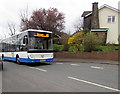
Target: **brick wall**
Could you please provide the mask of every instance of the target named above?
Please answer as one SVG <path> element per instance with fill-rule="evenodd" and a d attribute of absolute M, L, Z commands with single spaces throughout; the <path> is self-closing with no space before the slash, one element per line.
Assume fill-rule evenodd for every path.
<path fill-rule="evenodd" d="M 116 61 L 120 60 L 118 57 L 118 54 L 120 57 L 119 51 L 115 51 L 111 52 L 75 52 L 77 53 L 73 52 L 55 52 L 54 55 L 55 58 L 67 58 L 80 59 L 95 59 L 108 60 L 116 60 L 114 61 L 118 60 Z"/>

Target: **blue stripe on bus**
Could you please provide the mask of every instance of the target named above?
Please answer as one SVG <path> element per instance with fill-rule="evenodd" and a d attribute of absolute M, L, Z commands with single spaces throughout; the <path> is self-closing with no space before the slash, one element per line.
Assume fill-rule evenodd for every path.
<path fill-rule="evenodd" d="M 16 58 L 12 57 L 4 57 L 4 60 L 7 60 L 16 61 Z"/>
<path fill-rule="evenodd" d="M 24 58 L 20 58 L 20 62 L 30 63 L 41 62 L 48 62 L 53 61 L 53 58 L 45 59 L 36 59 Z M 12 57 L 4 57 L 5 61 L 6 60 L 16 61 L 16 58 Z"/>

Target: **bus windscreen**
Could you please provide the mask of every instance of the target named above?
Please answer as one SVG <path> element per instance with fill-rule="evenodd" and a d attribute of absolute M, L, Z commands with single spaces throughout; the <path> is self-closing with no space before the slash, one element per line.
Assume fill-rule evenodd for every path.
<path fill-rule="evenodd" d="M 29 42 L 28 43 L 29 47 L 28 45 L 28 50 L 31 51 L 44 50 L 53 50 L 52 43 L 52 36 L 51 38 L 52 34 L 53 33 L 39 32 L 30 32 L 28 33 L 29 37 Z"/>

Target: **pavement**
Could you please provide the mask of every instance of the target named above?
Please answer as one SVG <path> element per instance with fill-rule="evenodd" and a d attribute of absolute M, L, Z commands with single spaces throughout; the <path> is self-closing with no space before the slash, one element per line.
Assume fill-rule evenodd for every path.
<path fill-rule="evenodd" d="M 120 65 L 120 62 L 119 61 L 105 60 L 91 59 L 79 59 L 65 58 L 56 58 L 55 57 L 54 62 L 62 62 L 67 63 L 65 62 L 69 63 L 67 62 L 71 63 L 75 62 L 76 63 L 90 63 L 101 64 L 105 64 L 116 65 Z"/>

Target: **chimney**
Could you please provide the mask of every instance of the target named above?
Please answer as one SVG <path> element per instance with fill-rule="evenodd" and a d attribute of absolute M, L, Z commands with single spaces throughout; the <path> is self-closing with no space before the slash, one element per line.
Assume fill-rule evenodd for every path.
<path fill-rule="evenodd" d="M 93 4 L 92 2 L 92 18 L 91 25 L 91 29 L 98 29 L 99 27 L 99 20 L 98 7 L 98 2 L 94 2 Z"/>

